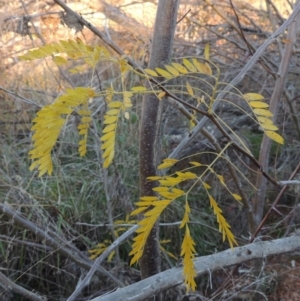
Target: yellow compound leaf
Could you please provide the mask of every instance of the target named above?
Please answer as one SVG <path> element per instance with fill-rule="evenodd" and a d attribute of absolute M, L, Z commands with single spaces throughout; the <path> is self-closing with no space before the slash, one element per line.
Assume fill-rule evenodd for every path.
<path fill-rule="evenodd" d="M 179 76 L 180 74 L 178 70 L 172 66 L 168 65 L 165 65 L 165 68 L 174 76 Z"/>
<path fill-rule="evenodd" d="M 190 82 L 186 82 L 186 85 L 188 93 L 193 97 L 194 97 L 194 92 L 190 84 L 188 83 Z"/>
<path fill-rule="evenodd" d="M 257 101 L 250 101 L 249 103 L 252 108 L 268 108 L 269 106 L 268 104 L 263 102 Z"/>
<path fill-rule="evenodd" d="M 197 72 L 197 70 L 195 66 L 188 60 L 184 58 L 183 61 L 184 66 L 191 72 Z"/>
<path fill-rule="evenodd" d="M 144 69 L 144 70 L 148 75 L 156 77 L 157 76 L 159 75 L 154 71 L 150 69 Z"/>
<path fill-rule="evenodd" d="M 156 68 L 154 69 L 158 72 L 157 73 L 166 78 L 172 78 L 172 75 L 168 72 L 160 68 Z"/>
<path fill-rule="evenodd" d="M 196 252 L 194 247 L 195 243 L 190 234 L 190 232 L 188 227 L 186 224 L 186 229 L 185 234 L 181 248 L 181 252 L 180 256 L 184 256 L 183 259 L 183 273 L 185 280 L 185 284 L 187 287 L 188 292 L 190 289 L 194 292 L 196 288 L 196 284 L 194 279 L 196 276 L 196 272 L 193 260 Z"/>
<path fill-rule="evenodd" d="M 249 102 L 250 101 L 256 101 L 263 100 L 264 98 L 263 96 L 257 93 L 247 93 L 243 95 L 245 100 Z"/>
<path fill-rule="evenodd" d="M 179 228 L 183 228 L 190 220 L 189 219 L 189 215 L 191 211 L 189 205 L 187 201 L 186 200 L 185 207 L 185 211 L 184 216 Z"/>
<path fill-rule="evenodd" d="M 272 117 L 273 115 L 269 110 L 263 109 L 254 109 L 253 112 L 257 115 L 259 115 L 265 117 Z"/>
<path fill-rule="evenodd" d="M 277 133 L 276 133 L 272 131 L 265 131 L 266 136 L 270 138 L 272 140 L 280 144 L 284 144 L 284 140 L 282 136 Z"/>
<path fill-rule="evenodd" d="M 177 69 L 180 73 L 185 74 L 189 73 L 188 72 L 188 71 L 185 67 L 178 63 L 173 62 L 172 65 L 175 69 Z"/>

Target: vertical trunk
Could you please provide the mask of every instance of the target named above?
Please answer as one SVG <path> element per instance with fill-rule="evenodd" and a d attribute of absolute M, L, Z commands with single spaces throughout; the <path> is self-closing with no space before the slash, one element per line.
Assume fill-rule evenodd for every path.
<path fill-rule="evenodd" d="M 273 120 L 275 124 L 278 109 L 280 104 L 279 100 L 280 100 L 282 95 L 290 61 L 292 55 L 293 45 L 297 28 L 296 21 L 294 21 L 289 28 L 287 38 L 291 42 L 286 44 L 285 49 L 280 66 L 278 71 L 275 85 L 270 102 L 270 110 L 273 114 Z M 256 181 L 257 192 L 253 199 L 253 213 L 255 221 L 256 227 L 259 225 L 262 220 L 263 215 L 263 211 L 265 203 L 267 183 L 267 179 L 259 172 Z M 265 135 L 262 142 L 261 147 L 259 158 L 259 162 L 264 171 L 268 172 L 268 168 L 270 156 L 271 141 Z M 253 235 L 256 229 L 250 229 Z M 299 20 L 297 23 L 299 24 Z"/>
<path fill-rule="evenodd" d="M 156 174 L 159 135 L 160 130 L 161 108 L 162 104 L 155 95 L 146 95 L 143 101 L 140 136 L 140 192 L 141 196 L 149 196 L 154 195 L 152 189 L 156 183 L 147 181 L 147 177 L 152 176 Z M 152 46 L 148 68 L 153 69 L 164 65 L 169 62 L 170 58 L 176 25 L 177 15 L 179 0 L 159 0 L 156 17 Z M 143 255 L 140 261 L 141 274 L 143 279 L 160 272 L 160 260 L 158 236 L 158 228 L 156 225 L 151 232 L 146 243 Z"/>

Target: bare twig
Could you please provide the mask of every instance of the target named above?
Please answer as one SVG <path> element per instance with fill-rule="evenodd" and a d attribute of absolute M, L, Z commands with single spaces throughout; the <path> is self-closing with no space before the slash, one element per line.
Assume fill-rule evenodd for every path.
<path fill-rule="evenodd" d="M 47 299 L 46 297 L 37 295 L 37 294 L 27 290 L 9 279 L 4 274 L 0 272 L 0 281 L 2 285 L 4 285 L 7 290 L 12 291 L 19 294 L 23 296 L 27 299 L 35 301 L 46 301 Z M 0 296 L 1 298 L 1 294 Z"/>

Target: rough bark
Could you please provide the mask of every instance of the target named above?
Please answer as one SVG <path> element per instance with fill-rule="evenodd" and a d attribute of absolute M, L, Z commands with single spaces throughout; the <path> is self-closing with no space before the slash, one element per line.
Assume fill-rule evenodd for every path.
<path fill-rule="evenodd" d="M 147 95 L 143 101 L 140 135 L 140 196 L 150 196 L 154 194 L 152 189 L 156 184 L 152 181 L 147 181 L 147 177 L 156 175 L 157 158 L 159 134 L 161 114 L 161 103 L 155 95 Z M 168 62 L 170 58 L 175 30 L 179 0 L 160 0 L 158 4 L 151 52 L 148 68 L 152 69 L 162 66 Z M 160 261 L 158 239 L 158 227 L 154 227 L 150 234 L 145 246 L 143 255 L 140 261 L 141 273 L 143 279 L 160 272 Z"/>

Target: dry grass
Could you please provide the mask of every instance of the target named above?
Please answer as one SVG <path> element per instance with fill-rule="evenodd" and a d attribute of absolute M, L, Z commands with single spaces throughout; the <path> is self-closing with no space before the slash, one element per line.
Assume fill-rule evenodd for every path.
<path fill-rule="evenodd" d="M 75 85 L 85 85 L 88 76 L 72 77 L 64 70 L 58 70 L 49 62 L 19 63 L 15 57 L 28 49 L 43 44 L 42 38 L 48 43 L 55 40 L 74 38 L 74 31 L 59 23 L 58 7 L 49 5 L 45 2 L 24 2 L 29 14 L 43 14 L 33 22 L 38 28 L 40 35 L 35 34 L 32 23 L 30 32 L 16 33 L 16 16 L 25 15 L 24 7 L 17 1 L 1 5 L 0 25 L 2 30 L 0 55 L 2 63 L 0 72 L 5 72 L 0 81 L 1 94 L 0 113 L 0 205 L 11 209 L 17 217 L 23 218 L 28 224 L 19 222 L 4 209 L 0 216 L 0 272 L 20 286 L 53 300 L 66 300 L 71 294 L 87 268 L 79 265 L 76 259 L 81 258 L 86 264 L 90 263 L 87 251 L 98 243 L 112 240 L 110 220 L 118 221 L 125 220 L 138 196 L 138 122 L 122 122 L 118 135 L 116 160 L 107 177 L 103 174 L 98 139 L 104 108 L 102 98 L 93 105 L 97 112 L 90 137 L 87 157 L 79 158 L 77 148 L 78 135 L 74 132 L 76 119 L 70 119 L 54 151 L 55 171 L 53 176 L 40 178 L 28 170 L 29 162 L 27 154 L 31 146 L 30 121 L 40 106 L 52 102 L 71 82 Z M 174 49 L 174 57 L 202 55 L 205 44 L 209 42 L 211 46 L 211 59 L 221 68 L 223 81 L 229 82 L 248 61 L 249 52 L 245 43 L 233 28 L 205 2 L 195 0 L 183 2 L 180 8 L 180 17 L 190 9 L 188 16 L 178 23 Z M 274 178 L 286 180 L 299 162 L 300 135 L 299 124 L 299 65 L 298 54 L 294 53 L 277 121 L 286 143 L 283 147 L 272 146 L 269 172 Z M 147 63 L 149 34 L 154 19 L 153 13 L 143 6 L 142 17 L 150 17 L 145 24 L 149 31 L 139 38 L 132 32 L 125 33 L 112 21 L 107 21 L 103 14 L 93 14 L 96 10 L 96 3 L 80 1 L 72 4 L 74 9 L 78 9 L 92 23 L 108 31 L 113 39 L 142 64 Z M 282 0 L 277 6 L 282 15 L 278 15 L 272 6 L 269 12 L 254 8 L 249 4 L 234 2 L 247 40 L 256 48 L 267 38 L 291 10 L 286 1 Z M 204 192 L 200 189 L 192 197 L 191 201 L 193 226 L 192 230 L 199 256 L 224 248 Z M 119 255 L 102 265 L 111 275 L 97 274 L 78 300 L 85 300 L 113 289 L 116 285 L 115 277 L 125 285 L 138 280 L 138 272 L 133 268 L 128 267 L 130 245 L 129 241 L 119 246 Z M 270 46 L 262 62 L 257 64 L 237 87 L 243 92 L 259 92 L 269 99 L 276 80 L 264 66 L 276 73 L 279 63 L 280 52 L 287 41 L 283 35 L 278 41 Z M 273 238 L 287 235 L 298 226 L 297 211 L 298 191 L 290 190 L 283 198 L 277 212 L 274 212 L 263 230 L 262 235 Z M 220 203 L 240 243 L 246 242 L 248 233 L 244 209 L 233 202 L 220 185 L 214 184 L 214 194 Z M 252 122 L 246 119 L 241 122 L 238 114 L 224 110 L 219 115 L 232 120 L 237 130 L 250 144 L 254 154 L 258 156 L 262 133 Z M 188 134 L 188 123 L 174 108 L 168 107 L 164 119 L 164 153 L 169 153 L 174 145 L 169 134 L 180 128 L 179 140 Z M 172 243 L 165 246 L 166 250 L 178 257 L 182 238 L 177 226 L 163 227 L 161 229 L 161 239 L 171 239 Z M 276 285 L 263 285 L 266 276 L 273 279 L 273 274 L 266 269 L 266 273 L 259 278 L 252 279 L 250 290 L 260 290 L 262 300 L 266 296 L 273 301 L 269 288 L 280 295 Z M 206 295 L 212 294 L 224 278 L 224 274 L 213 274 L 212 279 L 199 280 L 199 289 Z M 183 211 L 181 204 L 175 203 L 167 209 L 162 218 L 161 223 L 179 222 Z M 118 75 L 111 65 L 99 66 L 101 84 L 118 83 Z M 12 293 L 0 285 L 0 300 L 28 300 L 18 294 Z M 234 300 L 240 287 L 234 280 L 233 291 L 220 294 L 215 300 Z M 208 146 L 198 143 L 204 137 L 198 136 L 200 140 L 185 150 L 185 154 L 210 150 Z M 90 44 L 101 43 L 88 30 L 75 34 Z M 232 21 L 234 16 L 228 2 L 224 1 L 216 7 Z M 242 164 L 236 163 L 254 184 L 256 175 L 251 164 L 249 169 Z M 268 185 L 266 211 L 277 195 L 278 190 Z M 41 235 L 49 235 L 63 250 L 73 252 L 75 259 L 69 257 Z M 130 2 L 118 1 L 121 9 L 135 18 Z M 165 252 L 163 259 L 163 268 L 169 268 L 177 263 Z M 140 99 L 136 99 L 134 111 L 138 118 L 140 112 Z M 227 166 L 223 163 L 217 166 L 219 172 L 227 175 Z M 242 187 L 249 196 L 254 193 L 250 186 Z M 136 82 L 136 77 L 127 78 L 128 87 Z M 278 286 L 283 291 L 280 277 L 275 276 Z M 30 226 L 43 231 L 39 236 Z M 230 187 L 235 187 L 231 179 L 227 176 Z M 153 9 L 154 3 L 144 3 Z M 136 4 L 134 9 L 140 9 L 141 4 Z M 2 17 L 9 11 L 9 18 Z M 239 162 L 235 154 L 230 155 Z M 277 267 L 279 275 L 283 270 Z M 109 188 L 106 195 L 105 187 Z"/>

